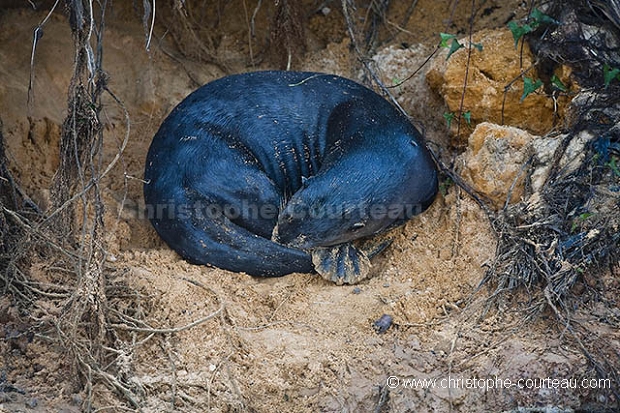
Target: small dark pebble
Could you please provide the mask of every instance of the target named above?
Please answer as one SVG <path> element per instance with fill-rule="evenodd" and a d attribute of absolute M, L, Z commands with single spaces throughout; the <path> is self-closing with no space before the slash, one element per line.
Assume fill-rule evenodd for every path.
<path fill-rule="evenodd" d="M 382 334 L 384 333 L 391 327 L 393 320 L 392 316 L 385 314 L 373 323 L 373 326 L 375 330 L 378 334 Z"/>
<path fill-rule="evenodd" d="M 37 398 L 33 397 L 26 401 L 25 406 L 31 409 L 37 408 L 36 407 L 38 406 L 38 402 Z"/>
<path fill-rule="evenodd" d="M 362 288 L 356 287 L 354 289 L 353 287 L 352 293 L 355 294 L 360 294 L 362 290 L 360 289 Z"/>

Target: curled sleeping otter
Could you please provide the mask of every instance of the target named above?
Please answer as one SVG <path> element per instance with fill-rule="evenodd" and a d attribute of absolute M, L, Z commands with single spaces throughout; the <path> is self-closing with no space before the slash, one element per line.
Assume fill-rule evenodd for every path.
<path fill-rule="evenodd" d="M 374 92 L 354 82 L 337 76 L 317 73 L 268 71 L 228 76 L 205 85 L 191 94 L 175 108 L 163 123 L 153 140 L 146 159 L 144 194 L 150 220 L 161 238 L 184 258 L 193 264 L 207 264 L 256 276 L 280 276 L 294 272 L 316 272 L 337 283 L 355 283 L 367 277 L 370 257 L 384 247 L 384 243 L 373 244 L 372 237 L 400 225 L 429 206 L 437 194 L 437 169 L 421 135 L 405 116 Z"/>

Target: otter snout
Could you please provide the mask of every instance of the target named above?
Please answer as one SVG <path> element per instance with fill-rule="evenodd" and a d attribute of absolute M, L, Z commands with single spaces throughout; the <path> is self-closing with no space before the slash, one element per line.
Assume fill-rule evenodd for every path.
<path fill-rule="evenodd" d="M 284 245 L 288 247 L 302 250 L 309 249 L 311 245 L 304 234 L 300 234 L 296 237 L 291 237 L 286 234 L 280 234 L 279 230 L 279 226 L 277 223 L 273 230 L 271 240 L 279 244 Z"/>

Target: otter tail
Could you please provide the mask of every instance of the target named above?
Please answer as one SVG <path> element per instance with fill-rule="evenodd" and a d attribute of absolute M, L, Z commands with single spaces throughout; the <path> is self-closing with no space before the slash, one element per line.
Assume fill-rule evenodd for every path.
<path fill-rule="evenodd" d="M 303 251 L 286 247 L 255 234 L 229 220 L 226 216 L 200 207 L 208 204 L 202 198 L 200 202 L 189 202 L 184 204 L 177 202 L 185 197 L 178 193 L 172 197 L 173 203 L 165 205 L 154 205 L 147 195 L 147 206 L 152 224 L 162 239 L 186 260 L 193 264 L 210 265 L 236 272 L 243 272 L 255 276 L 282 276 L 293 272 L 308 273 L 314 270 L 311 256 Z"/>

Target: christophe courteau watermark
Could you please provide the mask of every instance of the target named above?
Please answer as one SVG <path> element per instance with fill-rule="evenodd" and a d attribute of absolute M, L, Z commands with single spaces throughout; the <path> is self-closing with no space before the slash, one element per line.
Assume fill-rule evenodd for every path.
<path fill-rule="evenodd" d="M 495 375 L 487 377 L 468 377 L 449 375 L 444 377 L 422 378 L 391 376 L 387 378 L 386 383 L 387 387 L 393 390 L 400 389 L 424 390 L 441 389 L 461 389 L 485 391 L 490 391 L 507 389 L 528 390 L 540 390 L 544 389 L 551 390 L 602 389 L 610 389 L 612 385 L 612 380 L 586 377 L 541 377 L 519 378 L 506 378 Z"/>
<path fill-rule="evenodd" d="M 155 204 L 148 204 L 143 208 L 135 208 L 135 218 L 142 219 L 155 219 L 164 220 L 169 219 L 182 220 L 191 218 L 198 219 L 219 219 L 225 217 L 231 220 L 242 219 L 256 219 L 273 220 L 277 219 L 284 206 L 271 203 L 253 203 L 245 200 L 235 204 L 201 201 L 190 203 L 180 203 L 170 200 L 171 201 Z M 360 219 L 372 219 L 370 220 L 409 218 L 420 213 L 424 210 L 424 206 L 419 204 L 405 204 L 361 203 L 335 206 L 331 205 L 297 205 L 287 210 L 290 218 L 297 219 L 313 218 L 328 219 L 339 219 L 353 215 Z"/>

